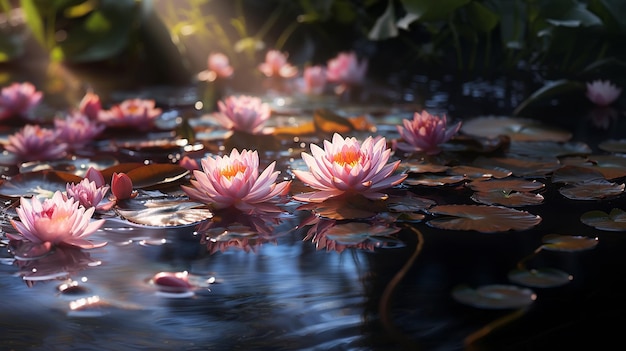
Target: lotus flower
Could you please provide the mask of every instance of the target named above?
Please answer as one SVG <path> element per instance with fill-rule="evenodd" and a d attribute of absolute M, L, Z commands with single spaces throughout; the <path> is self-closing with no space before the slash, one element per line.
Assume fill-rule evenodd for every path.
<path fill-rule="evenodd" d="M 130 199 L 136 197 L 137 193 L 133 191 L 133 185 L 132 181 L 128 175 L 124 173 L 120 173 L 114 172 L 112 176 L 111 185 L 111 191 L 116 200 L 125 200 Z"/>
<path fill-rule="evenodd" d="M 154 123 L 157 117 L 161 115 L 162 111 L 160 108 L 156 108 L 154 100 L 134 98 L 136 99 L 127 99 L 118 104 L 113 106 L 109 111 L 101 111 L 98 116 L 99 121 L 110 127 L 133 127 L 144 132 L 154 127 Z"/>
<path fill-rule="evenodd" d="M 197 161 L 194 159 L 188 156 L 183 156 L 181 160 L 179 161 L 179 165 L 189 170 L 190 171 L 199 170 L 200 168 Z"/>
<path fill-rule="evenodd" d="M 310 66 L 306 68 L 303 73 L 302 81 L 301 90 L 304 94 L 315 95 L 319 95 L 323 93 L 327 82 L 326 71 L 325 67 L 318 65 L 316 66 Z"/>
<path fill-rule="evenodd" d="M 243 211 L 255 211 L 264 209 L 263 203 L 269 202 L 278 196 L 285 195 L 289 190 L 290 182 L 275 183 L 279 171 L 274 172 L 275 162 L 272 162 L 259 176 L 259 159 L 257 151 L 249 151 L 245 149 L 240 153 L 237 149 L 233 149 L 229 156 L 206 157 L 201 160 L 202 171 L 198 170 L 193 172 L 195 179 L 190 180 L 193 187 L 182 186 L 183 191 L 192 199 L 211 205 L 217 209 L 227 208 L 231 206 Z"/>
<path fill-rule="evenodd" d="M 315 144 L 311 144 L 311 154 L 302 153 L 302 157 L 311 171 L 293 170 L 296 177 L 309 186 L 320 191 L 295 195 L 293 198 L 299 201 L 312 202 L 322 202 L 330 198 L 345 194 L 349 195 L 360 194 L 370 199 L 387 199 L 387 195 L 379 191 L 399 184 L 406 178 L 408 174 L 394 174 L 400 164 L 400 160 L 387 164 L 392 150 L 387 148 L 385 138 L 381 137 L 374 139 L 370 136 L 362 144 L 354 137 L 343 138 L 340 134 L 335 133 L 331 142 L 324 140 L 324 149 Z"/>
<path fill-rule="evenodd" d="M 421 113 L 416 112 L 412 120 L 406 119 L 403 120 L 403 126 L 397 126 L 398 131 L 403 141 L 394 141 L 395 148 L 409 152 L 422 152 L 430 155 L 434 155 L 441 152 L 439 145 L 448 141 L 458 132 L 461 126 L 461 121 L 448 128 L 445 114 L 442 118 L 429 114 L 426 110 Z"/>
<path fill-rule="evenodd" d="M 327 62 L 327 78 L 329 82 L 340 84 L 342 86 L 346 87 L 358 85 L 363 83 L 368 66 L 368 61 L 363 59 L 360 63 L 354 52 L 343 52 Z"/>
<path fill-rule="evenodd" d="M 93 208 L 86 209 L 73 199 L 64 197 L 60 191 L 56 191 L 51 198 L 46 199 L 41 203 L 37 197 L 32 197 L 30 201 L 24 197 L 20 197 L 20 207 L 16 208 L 20 221 L 11 220 L 11 224 L 22 236 L 16 236 L 8 233 L 9 238 L 15 240 L 26 240 L 50 248 L 55 245 L 68 245 L 86 249 L 104 246 L 107 242 L 96 244 L 85 239 L 92 234 L 102 226 L 104 220 L 90 221 L 95 209 Z"/>
<path fill-rule="evenodd" d="M 66 193 L 68 198 L 72 198 L 80 203 L 84 208 L 96 208 L 96 210 L 107 210 L 111 208 L 114 203 L 110 202 L 100 204 L 105 197 L 109 189 L 109 186 L 98 186 L 96 182 L 92 181 L 85 177 L 82 181 L 77 184 L 73 183 L 66 183 Z"/>
<path fill-rule="evenodd" d="M 259 69 L 266 77 L 270 77 L 291 78 L 297 75 L 298 69 L 287 62 L 287 55 L 277 50 L 269 50 L 266 54 L 265 61 L 259 65 Z"/>
<path fill-rule="evenodd" d="M 58 118 L 53 119 L 55 127 L 58 132 L 58 139 L 62 142 L 66 143 L 68 147 L 75 150 L 83 147 L 104 131 L 105 125 L 95 122 L 79 112 L 75 112 L 64 119 Z"/>
<path fill-rule="evenodd" d="M 5 149 L 15 154 L 21 161 L 39 161 L 60 159 L 65 156 L 68 145 L 64 143 L 59 143 L 57 139 L 59 133 L 55 130 L 42 128 L 38 125 L 33 125 L 27 124 L 21 130 L 14 134 L 8 136 L 8 145 L 5 146 Z"/>
<path fill-rule="evenodd" d="M 618 98 L 621 93 L 622 89 L 616 86 L 609 81 L 596 80 L 586 84 L 587 89 L 586 94 L 590 101 L 597 105 L 602 107 L 607 106 L 614 102 Z"/>
<path fill-rule="evenodd" d="M 84 177 L 90 181 L 94 182 L 97 187 L 102 187 L 106 184 L 103 176 L 101 172 L 93 167 L 90 166 L 86 172 Z"/>
<path fill-rule="evenodd" d="M 224 128 L 243 132 L 251 134 L 261 134 L 265 123 L 269 119 L 271 112 L 270 107 L 267 103 L 263 103 L 261 99 L 257 97 L 243 95 L 241 96 L 229 96 L 223 101 L 218 101 L 218 107 L 221 112 L 214 114 L 218 121 Z"/>
<path fill-rule="evenodd" d="M 222 53 L 211 53 L 208 58 L 208 67 L 209 71 L 214 72 L 216 78 L 228 78 L 232 76 L 234 72 L 233 66 L 230 66 L 229 60 L 227 56 Z"/>
<path fill-rule="evenodd" d="M 99 115 L 102 110 L 102 106 L 100 98 L 97 94 L 91 92 L 87 92 L 81 100 L 79 104 L 79 112 L 87 117 L 91 120 L 96 121 L 99 119 Z"/>
<path fill-rule="evenodd" d="M 2 88 L 0 95 L 0 120 L 14 116 L 27 117 L 29 112 L 36 106 L 39 104 L 43 96 L 42 92 L 36 90 L 35 86 L 27 81 L 23 83 L 14 83 L 7 87 Z"/>

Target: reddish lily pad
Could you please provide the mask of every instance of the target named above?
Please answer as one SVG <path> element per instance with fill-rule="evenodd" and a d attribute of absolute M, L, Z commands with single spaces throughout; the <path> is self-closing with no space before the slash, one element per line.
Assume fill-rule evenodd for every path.
<path fill-rule="evenodd" d="M 541 269 L 521 270 L 514 270 L 508 273 L 508 277 L 512 282 L 530 287 L 543 288 L 550 288 L 568 284 L 574 277 L 570 274 L 560 270 L 551 268 L 539 268 Z"/>
<path fill-rule="evenodd" d="M 614 208 L 608 213 L 598 210 L 588 211 L 583 214 L 580 219 L 582 223 L 600 230 L 609 231 L 626 231 L 626 212 L 618 208 Z"/>
<path fill-rule="evenodd" d="M 474 161 L 473 165 L 478 167 L 507 169 L 512 171 L 514 176 L 523 177 L 543 177 L 551 173 L 562 166 L 557 158 L 553 158 L 545 160 L 541 159 L 541 160 L 529 158 L 514 157 L 502 158 L 494 157 L 490 158 L 484 157 L 479 157 Z"/>
<path fill-rule="evenodd" d="M 429 212 L 435 215 L 444 216 L 439 218 L 432 219 L 426 223 L 434 228 L 453 230 L 473 230 L 485 233 L 502 232 L 512 230 L 520 231 L 529 229 L 535 226 L 541 222 L 541 217 L 524 211 L 498 206 L 476 205 L 439 205 L 430 209 Z"/>
<path fill-rule="evenodd" d="M 532 290 L 512 285 L 495 284 L 482 286 L 475 289 L 465 286 L 461 286 L 454 289 L 451 296 L 458 302 L 474 307 L 486 309 L 514 309 L 526 307 L 530 305 L 536 300 L 537 296 Z"/>
<path fill-rule="evenodd" d="M 398 196 L 394 197 L 390 197 L 387 201 L 388 203 L 387 208 L 392 212 L 415 212 L 424 210 L 433 206 L 437 203 L 430 199 L 423 198 L 414 196 L 409 193 L 408 195 L 400 197 Z"/>
<path fill-rule="evenodd" d="M 461 133 L 480 137 L 495 138 L 501 135 L 506 135 L 515 141 L 548 141 L 563 142 L 571 139 L 572 133 L 556 128 L 550 127 L 536 120 L 503 116 L 483 116 L 464 121 L 461 129 Z"/>
<path fill-rule="evenodd" d="M 112 177 L 113 173 L 127 173 L 137 168 L 145 166 L 145 163 L 131 162 L 126 163 L 120 163 L 110 167 L 105 168 L 100 171 L 103 176 L 104 180 L 109 184 L 110 184 Z"/>
<path fill-rule="evenodd" d="M 570 252 L 583 251 L 595 248 L 598 243 L 598 239 L 584 236 L 576 236 L 552 234 L 542 237 L 543 244 L 541 248 L 545 250 L 554 251 L 561 251 Z"/>
<path fill-rule="evenodd" d="M 373 201 L 361 196 L 348 196 L 350 197 L 338 196 L 340 197 L 331 198 L 321 203 L 310 203 L 300 206 L 299 209 L 304 210 L 310 210 L 322 217 L 335 220 L 358 219 L 365 219 L 374 217 L 378 213 L 386 211 L 386 204 L 382 201 Z"/>
<path fill-rule="evenodd" d="M 66 184 L 70 182 L 79 183 L 83 178 L 72 173 L 63 172 L 48 170 L 43 170 L 34 172 L 20 173 L 5 181 L 0 184 L 0 195 L 7 197 L 29 197 L 33 196 L 48 197 L 56 191 L 66 191 Z"/>
<path fill-rule="evenodd" d="M 601 180 L 605 179 L 601 173 L 592 169 L 586 167 L 571 165 L 566 165 L 553 172 L 551 179 L 553 183 L 564 183 L 568 184 Z"/>
<path fill-rule="evenodd" d="M 514 179 L 491 179 L 493 180 L 479 181 L 475 181 L 468 184 L 467 186 L 473 190 L 478 192 L 489 191 L 508 191 L 529 192 L 539 190 L 545 188 L 545 184 L 536 180 Z"/>
<path fill-rule="evenodd" d="M 559 192 L 566 197 L 573 200 L 600 200 L 608 197 L 612 197 L 620 195 L 624 192 L 625 184 L 618 184 L 602 179 L 583 182 L 565 186 L 559 189 Z"/>
<path fill-rule="evenodd" d="M 469 179 L 488 179 L 495 178 L 499 179 L 508 177 L 513 173 L 506 169 L 500 169 L 484 168 L 468 166 L 456 166 L 447 171 L 448 174 L 457 175 L 461 175 Z"/>
<path fill-rule="evenodd" d="M 626 153 L 626 139 L 620 139 L 618 140 L 612 139 L 599 143 L 598 146 L 599 148 L 605 151 L 617 153 Z"/>
<path fill-rule="evenodd" d="M 404 184 L 410 185 L 414 185 L 434 187 L 441 186 L 450 185 L 454 185 L 459 184 L 466 180 L 466 177 L 461 175 L 449 175 L 427 174 L 422 174 L 417 177 L 412 177 L 405 179 Z"/>
<path fill-rule="evenodd" d="M 508 153 L 523 156 L 537 158 L 560 157 L 570 155 L 587 155 L 592 153 L 591 148 L 586 144 L 582 142 L 566 142 L 544 141 L 512 141 L 508 149 Z"/>
<path fill-rule="evenodd" d="M 446 171 L 450 168 L 449 166 L 431 163 L 427 163 L 411 161 L 403 161 L 402 166 L 410 173 L 442 173 Z"/>
<path fill-rule="evenodd" d="M 329 228 L 325 233 L 327 238 L 346 245 L 352 245 L 360 243 L 371 237 L 385 236 L 389 236 L 396 233 L 400 230 L 399 228 L 361 222 L 349 222 L 342 224 L 337 224 Z"/>
<path fill-rule="evenodd" d="M 181 166 L 173 164 L 151 164 L 136 168 L 126 173 L 133 182 L 133 188 L 145 189 L 149 188 L 153 189 L 163 185 L 170 185 L 170 183 L 180 180 L 189 174 L 189 170 Z"/>
<path fill-rule="evenodd" d="M 479 203 L 489 205 L 500 205 L 508 207 L 518 207 L 523 206 L 538 205 L 543 203 L 544 198 L 542 195 L 529 192 L 524 192 L 495 190 L 493 191 L 483 191 L 474 193 L 471 197 L 472 200 Z"/>

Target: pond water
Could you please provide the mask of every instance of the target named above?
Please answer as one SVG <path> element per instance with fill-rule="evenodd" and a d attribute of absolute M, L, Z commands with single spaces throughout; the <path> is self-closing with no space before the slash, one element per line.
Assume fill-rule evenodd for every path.
<path fill-rule="evenodd" d="M 623 230 L 604 231 L 581 223 L 580 218 L 586 212 L 626 208 L 623 195 L 589 200 L 572 200 L 559 193 L 560 184 L 550 182 L 548 176 L 528 176 L 546 183 L 542 204 L 516 207 L 541 217 L 541 223 L 518 230 L 474 230 L 440 229 L 427 222 L 434 214 L 422 209 L 406 212 L 426 214 L 424 219 L 397 220 L 398 232 L 381 238 L 365 230 L 365 245 L 353 248 L 312 240 L 316 233 L 307 220 L 319 209 L 299 208 L 300 204 L 288 203 L 289 215 L 260 219 L 261 236 L 248 232 L 253 225 L 229 212 L 211 220 L 233 231 L 239 247 L 224 242 L 217 248 L 210 229 L 184 224 L 162 227 L 120 220 L 118 216 L 105 215 L 106 223 L 91 239 L 109 242 L 105 247 L 89 250 L 60 249 L 40 260 L 14 260 L 7 240 L 2 240 L 0 334 L 1 350 L 465 350 L 545 350 L 595 345 L 596 350 L 613 343 L 624 344 L 619 332 L 626 310 L 623 295 L 626 287 Z M 459 83 L 446 77 L 436 80 L 418 76 L 385 93 L 380 103 L 343 106 L 335 101 L 316 102 L 347 114 L 369 114 L 379 130 L 393 137 L 392 125 L 419 107 L 465 120 L 478 116 L 507 114 L 528 92 L 502 80 Z M 555 268 L 574 277 L 562 285 L 531 287 L 535 301 L 508 309 L 462 303 L 452 295 L 457 286 L 522 286 L 508 280 L 511 270 L 526 266 Z M 569 106 L 548 106 L 541 111 L 543 122 L 570 130 L 573 140 L 587 143 L 596 152 L 601 141 L 625 135 L 623 115 L 611 121 L 610 128 L 594 128 L 587 112 Z M 134 135 L 111 136 L 118 145 L 111 153 L 117 160 L 166 162 L 173 151 L 161 145 L 171 134 L 158 132 L 147 135 L 148 148 Z M 439 186 L 411 185 L 398 190 L 397 197 L 416 196 L 407 205 L 418 207 L 422 198 L 441 204 L 473 204 L 471 189 L 457 184 Z M 264 160 L 278 159 L 281 170 L 302 167 L 297 158 L 301 150 L 308 151 L 308 142 L 319 142 L 318 135 L 287 139 L 278 149 L 262 153 Z M 196 157 L 224 150 L 221 131 L 210 128 L 211 121 L 199 113 L 192 126 L 207 128 L 198 134 L 200 147 L 191 153 Z M 189 112 L 188 102 L 195 99 L 193 87 L 171 90 L 149 90 L 127 94 L 170 98 L 171 117 Z M 160 272 L 186 272 L 194 286 L 191 294 L 163 293 L 152 279 Z M 538 251 L 549 234 L 597 239 L 597 246 Z M 306 105 L 307 115 L 289 116 L 296 105 L 273 106 L 283 114 L 273 122 L 299 125 L 317 105 Z M 145 214 L 134 207 L 158 196 L 152 189 L 143 189 L 135 204 L 128 205 L 128 218 L 139 222 Z M 111 146 L 106 139 L 95 152 L 83 152 L 84 162 L 109 166 L 105 154 Z M 13 213 L 8 201 L 4 212 L 3 233 L 13 230 L 7 220 Z M 160 195 L 181 196 L 177 184 Z M 2 195 L 15 174 L 6 176 Z M 240 233 L 228 225 L 248 225 Z M 357 217 L 374 228 L 377 224 Z M 491 293 L 507 295 L 506 290 Z"/>

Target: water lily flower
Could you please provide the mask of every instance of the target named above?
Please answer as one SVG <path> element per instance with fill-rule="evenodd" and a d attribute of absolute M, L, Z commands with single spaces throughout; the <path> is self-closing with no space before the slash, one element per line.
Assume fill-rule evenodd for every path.
<path fill-rule="evenodd" d="M 95 168 L 91 166 L 90 166 L 86 172 L 84 177 L 90 181 L 94 182 L 97 187 L 102 187 L 106 185 L 104 178 L 101 172 Z"/>
<path fill-rule="evenodd" d="M 0 92 L 0 120 L 14 116 L 27 117 L 30 111 L 39 104 L 43 96 L 42 92 L 36 90 L 35 86 L 28 82 L 18 83 L 16 82 L 7 87 L 2 88 Z"/>
<path fill-rule="evenodd" d="M 461 122 L 458 122 L 454 125 L 448 128 L 447 123 L 446 116 L 440 117 L 431 114 L 424 110 L 422 113 L 416 112 L 412 120 L 406 119 L 403 120 L 403 126 L 396 126 L 399 133 L 403 141 L 394 141 L 393 143 L 395 148 L 409 152 L 422 152 L 428 155 L 434 155 L 441 152 L 439 145 L 448 141 L 458 132 L 461 126 Z"/>
<path fill-rule="evenodd" d="M 259 70 L 268 78 L 273 77 L 287 78 L 291 78 L 297 75 L 298 71 L 297 67 L 291 65 L 287 60 L 288 55 L 277 50 L 269 50 L 266 54 L 265 61 L 258 66 Z"/>
<path fill-rule="evenodd" d="M 135 99 L 127 99 L 118 104 L 113 106 L 110 110 L 100 112 L 98 116 L 99 121 L 110 127 L 134 127 L 141 131 L 145 131 L 151 129 L 154 125 L 156 118 L 160 116 L 163 111 L 159 108 L 155 107 L 155 100 L 134 98 Z"/>
<path fill-rule="evenodd" d="M 271 112 L 270 106 L 257 97 L 243 95 L 239 96 L 230 96 L 222 101 L 218 101 L 219 112 L 214 114 L 220 124 L 226 129 L 239 131 L 251 134 L 261 134 L 265 123 L 269 119 Z"/>
<path fill-rule="evenodd" d="M 315 95 L 319 95 L 323 93 L 327 82 L 326 68 L 320 65 L 315 66 L 310 66 L 305 68 L 302 79 L 301 90 L 304 94 Z"/>
<path fill-rule="evenodd" d="M 90 142 L 96 137 L 103 132 L 106 127 L 105 125 L 92 120 L 85 115 L 79 112 L 75 112 L 65 118 L 55 118 L 54 123 L 55 127 L 58 132 L 58 139 L 67 144 L 69 148 L 76 150 L 84 146 Z"/>
<path fill-rule="evenodd" d="M 22 161 L 36 161 L 55 160 L 65 157 L 68 144 L 57 141 L 58 131 L 51 129 L 43 128 L 38 125 L 27 124 L 22 129 L 15 133 L 8 136 L 8 143 L 5 147 L 6 150 L 12 152 Z"/>
<path fill-rule="evenodd" d="M 599 106 L 607 106 L 614 102 L 619 96 L 621 94 L 622 88 L 616 86 L 609 81 L 597 80 L 590 83 L 586 83 L 586 95 L 590 101 Z"/>
<path fill-rule="evenodd" d="M 327 78 L 329 82 L 338 84 L 345 89 L 351 86 L 361 85 L 364 81 L 369 62 L 364 58 L 360 63 L 355 52 L 342 52 L 327 62 Z"/>
<path fill-rule="evenodd" d="M 256 211 L 264 208 L 263 203 L 269 202 L 278 196 L 287 195 L 291 181 L 275 182 L 280 171 L 274 171 L 275 162 L 272 162 L 259 176 L 259 159 L 257 151 L 249 151 L 245 149 L 240 152 L 234 148 L 229 155 L 213 157 L 209 156 L 201 160 L 202 170 L 195 170 L 193 174 L 195 179 L 190 180 L 193 187 L 181 186 L 184 192 L 193 200 L 208 204 L 217 209 L 233 207 L 243 211 Z"/>
<path fill-rule="evenodd" d="M 399 184 L 406 178 L 408 174 L 394 174 L 400 164 L 400 160 L 387 164 L 392 151 L 387 147 L 385 137 L 372 138 L 371 136 L 364 140 L 362 144 L 354 137 L 343 138 L 340 134 L 335 133 L 331 142 L 324 140 L 324 149 L 315 144 L 311 144 L 311 154 L 303 152 L 301 156 L 311 171 L 293 170 L 296 177 L 309 186 L 320 191 L 294 195 L 293 198 L 299 201 L 312 202 L 322 202 L 330 198 L 345 194 L 350 195 L 360 194 L 371 200 L 385 199 L 389 196 L 379 191 Z"/>
<path fill-rule="evenodd" d="M 137 196 L 137 193 L 133 191 L 133 184 L 131 178 L 125 173 L 120 173 L 114 172 L 112 176 L 111 185 L 111 191 L 116 200 L 125 200 L 133 198 Z"/>
<path fill-rule="evenodd" d="M 188 156 L 183 156 L 183 158 L 179 161 L 179 165 L 191 171 L 198 170 L 200 169 L 198 162 L 194 159 Z"/>
<path fill-rule="evenodd" d="M 73 246 L 85 249 L 95 248 L 105 246 L 106 242 L 96 244 L 86 239 L 103 225 L 104 219 L 91 221 L 95 208 L 87 209 L 79 204 L 74 198 L 66 198 L 60 191 L 56 191 L 53 196 L 40 202 L 37 197 L 32 197 L 30 201 L 24 197 L 20 197 L 20 206 L 15 208 L 20 220 L 11 220 L 12 226 L 18 231 L 20 235 L 7 234 L 11 240 L 25 240 L 51 248 L 56 245 L 64 245 Z"/>
<path fill-rule="evenodd" d="M 111 208 L 114 202 L 108 201 L 110 202 L 100 203 L 105 199 L 106 195 L 109 190 L 109 186 L 98 186 L 96 182 L 92 181 L 85 177 L 82 181 L 77 184 L 73 183 L 66 183 L 66 193 L 68 198 L 72 198 L 79 202 L 84 208 L 94 208 L 97 210 L 103 210 L 105 211 Z"/>
<path fill-rule="evenodd" d="M 208 58 L 208 67 L 209 71 L 214 72 L 216 78 L 228 78 L 232 76 L 234 72 L 233 68 L 230 64 L 228 57 L 222 53 L 211 53 Z"/>
<path fill-rule="evenodd" d="M 80 101 L 79 106 L 79 112 L 84 115 L 88 117 L 90 120 L 97 121 L 99 117 L 100 112 L 103 111 L 100 96 L 92 92 L 87 92 Z"/>

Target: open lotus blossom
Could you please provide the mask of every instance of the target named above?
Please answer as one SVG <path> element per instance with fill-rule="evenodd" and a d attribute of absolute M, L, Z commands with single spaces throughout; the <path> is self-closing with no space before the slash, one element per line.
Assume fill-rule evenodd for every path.
<path fill-rule="evenodd" d="M 267 77 L 291 78 L 296 76 L 298 72 L 297 67 L 293 66 L 289 63 L 287 59 L 288 55 L 277 50 L 269 50 L 266 54 L 265 61 L 258 66 L 259 70 Z"/>
<path fill-rule="evenodd" d="M 326 68 L 320 65 L 310 66 L 305 68 L 303 74 L 302 81 L 300 86 L 300 90 L 305 94 L 314 95 L 319 95 L 323 93 L 327 83 Z"/>
<path fill-rule="evenodd" d="M 134 98 L 125 100 L 108 110 L 100 112 L 98 116 L 99 121 L 109 127 L 132 127 L 142 131 L 150 130 L 154 125 L 156 118 L 160 116 L 163 111 L 159 108 L 155 107 L 155 100 Z"/>
<path fill-rule="evenodd" d="M 420 113 L 416 112 L 412 120 L 406 119 L 403 120 L 403 126 L 396 126 L 403 141 L 393 141 L 394 147 L 400 150 L 408 152 L 421 152 L 430 155 L 441 153 L 440 144 L 444 143 L 451 139 L 459 130 L 462 122 L 458 122 L 454 125 L 448 128 L 447 123 L 446 116 L 440 117 L 431 114 L 424 110 Z"/>
<path fill-rule="evenodd" d="M 15 133 L 8 136 L 8 143 L 5 147 L 6 150 L 13 153 L 22 161 L 42 161 L 59 159 L 65 157 L 68 145 L 57 141 L 58 131 L 51 129 L 43 128 L 38 125 L 27 124 L 22 129 Z"/>
<path fill-rule="evenodd" d="M 190 180 L 193 187 L 182 186 L 183 191 L 193 200 L 208 204 L 218 209 L 233 207 L 243 211 L 254 211 L 263 209 L 263 203 L 269 202 L 278 196 L 287 195 L 291 181 L 275 182 L 280 171 L 274 171 L 275 162 L 272 162 L 259 176 L 259 159 L 257 151 L 249 151 L 245 149 L 240 152 L 234 148 L 229 155 L 203 158 L 201 162 L 202 170 L 195 170 L 193 174 L 195 179 Z"/>
<path fill-rule="evenodd" d="M 623 90 L 610 82 L 610 81 L 597 80 L 586 84 L 586 95 L 590 101 L 599 106 L 607 106 L 614 102 L 618 98 L 622 91 Z"/>
<path fill-rule="evenodd" d="M 299 201 L 312 202 L 322 202 L 330 198 L 344 194 L 351 195 L 360 194 L 370 199 L 385 199 L 389 196 L 379 191 L 399 184 L 406 178 L 407 174 L 394 174 L 400 164 L 400 160 L 387 164 L 392 150 L 387 148 L 384 136 L 375 138 L 369 137 L 361 143 L 354 137 L 343 138 L 340 134 L 335 133 L 331 142 L 324 140 L 324 149 L 315 144 L 311 144 L 311 154 L 303 152 L 301 156 L 311 171 L 293 170 L 296 177 L 309 186 L 320 191 L 294 195 L 293 198 Z"/>
<path fill-rule="evenodd" d="M 55 118 L 54 123 L 55 127 L 58 132 L 58 139 L 68 145 L 68 148 L 75 150 L 84 146 L 90 142 L 105 130 L 105 125 L 92 120 L 85 115 L 79 112 L 75 112 L 65 118 Z"/>
<path fill-rule="evenodd" d="M 103 111 L 101 101 L 99 95 L 92 92 L 87 92 L 80 101 L 79 106 L 79 112 L 84 115 L 88 117 L 90 120 L 97 121 L 99 117 L 100 112 Z"/>
<path fill-rule="evenodd" d="M 96 244 L 86 239 L 103 225 L 104 219 L 91 221 L 95 208 L 87 209 L 79 204 L 74 198 L 66 198 L 60 191 L 56 191 L 53 196 L 40 202 L 37 197 L 33 197 L 29 200 L 23 197 L 20 198 L 20 206 L 15 208 L 20 220 L 11 220 L 12 225 L 21 235 L 6 234 L 13 240 L 26 240 L 50 248 L 56 245 L 66 245 L 89 249 L 104 246 L 106 242 Z"/>
<path fill-rule="evenodd" d="M 261 134 L 263 130 L 265 122 L 269 119 L 271 112 L 270 106 L 259 98 L 252 96 L 242 95 L 240 96 L 230 96 L 222 101 L 218 101 L 219 112 L 214 114 L 218 122 L 225 128 L 231 130 L 239 131 L 251 134 Z"/>
<path fill-rule="evenodd" d="M 77 184 L 73 183 L 66 183 L 66 194 L 68 198 L 72 198 L 79 202 L 84 208 L 91 208 L 93 207 L 97 210 L 103 210 L 105 211 L 111 208 L 114 202 L 108 201 L 103 202 L 109 189 L 109 186 L 98 186 L 97 183 L 85 177 L 82 181 Z"/>
<path fill-rule="evenodd" d="M 361 85 L 364 81 L 369 62 L 365 59 L 359 62 L 357 55 L 353 52 L 342 52 L 327 62 L 327 78 L 329 82 L 338 84 L 346 88 L 352 86 Z"/>
<path fill-rule="evenodd" d="M 42 92 L 36 90 L 35 86 L 27 81 L 22 83 L 14 83 L 7 87 L 2 88 L 0 92 L 0 120 L 14 116 L 27 117 L 30 111 L 39 104 L 43 96 Z"/>

